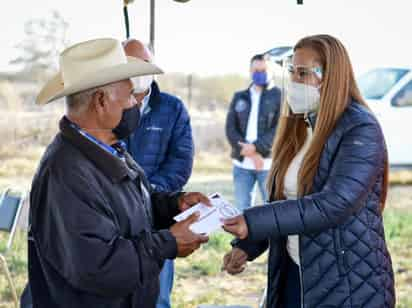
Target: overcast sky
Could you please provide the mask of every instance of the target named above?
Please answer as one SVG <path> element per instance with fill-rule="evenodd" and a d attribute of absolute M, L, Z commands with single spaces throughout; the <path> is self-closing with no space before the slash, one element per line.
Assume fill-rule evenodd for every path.
<path fill-rule="evenodd" d="M 249 58 L 254 54 L 279 45 L 293 45 L 301 37 L 312 34 L 325 33 L 338 37 L 347 47 L 357 73 L 375 66 L 412 66 L 412 40 L 411 36 L 412 2 L 404 0 L 305 0 L 303 6 L 296 5 L 296 0 L 193 0 L 183 5 L 170 0 L 156 0 L 156 61 L 167 72 L 196 73 L 202 75 L 234 73 L 247 74 Z M 123 0 L 23 0 L 21 1 L 7 1 L 0 11 L 0 24 L 2 30 L 0 36 L 0 70 L 9 70 L 8 62 L 15 56 L 17 51 L 13 47 L 24 38 L 24 23 L 29 19 L 45 16 L 53 9 L 57 9 L 70 24 L 68 40 L 73 43 L 99 37 L 125 38 L 122 10 Z M 149 38 L 149 0 L 136 0 L 130 6 L 131 34 L 147 42 Z"/>

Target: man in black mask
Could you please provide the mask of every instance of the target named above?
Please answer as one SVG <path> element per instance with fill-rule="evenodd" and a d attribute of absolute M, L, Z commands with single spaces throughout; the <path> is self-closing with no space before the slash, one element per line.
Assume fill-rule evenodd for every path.
<path fill-rule="evenodd" d="M 151 308 L 155 306 L 159 287 L 158 279 L 164 260 L 187 256 L 209 239 L 205 236 L 191 233 L 189 226 L 198 219 L 197 213 L 178 223 L 173 223 L 173 216 L 199 202 L 209 204 L 209 200 L 201 193 L 154 193 L 143 172 L 124 149 L 120 140 L 132 132 L 138 123 L 139 107 L 133 95 L 133 85 L 129 78 L 140 75 L 160 73 L 159 69 L 151 64 L 126 58 L 120 42 L 110 39 L 101 39 L 78 44 L 64 51 L 60 58 L 61 72 L 44 87 L 37 99 L 37 104 L 45 104 L 66 95 L 66 114 L 60 122 L 60 131 L 46 150 L 32 184 L 30 199 L 29 264 L 29 276 L 34 308 L 93 308 Z"/>

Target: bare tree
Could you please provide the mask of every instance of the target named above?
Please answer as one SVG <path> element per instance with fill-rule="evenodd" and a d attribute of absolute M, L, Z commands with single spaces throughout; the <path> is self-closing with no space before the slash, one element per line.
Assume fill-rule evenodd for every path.
<path fill-rule="evenodd" d="M 56 71 L 59 52 L 65 48 L 68 44 L 66 36 L 69 25 L 58 11 L 52 11 L 48 17 L 32 19 L 25 23 L 25 39 L 15 47 L 19 50 L 19 56 L 11 61 L 10 64 L 19 65 L 21 66 L 25 74 L 29 74 L 34 80 L 41 81 L 49 76 L 51 73 Z"/>

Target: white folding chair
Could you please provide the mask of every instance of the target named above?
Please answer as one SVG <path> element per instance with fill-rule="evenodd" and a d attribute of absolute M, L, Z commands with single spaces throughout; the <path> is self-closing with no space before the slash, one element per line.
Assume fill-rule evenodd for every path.
<path fill-rule="evenodd" d="M 10 272 L 7 262 L 6 257 L 10 250 L 12 246 L 16 231 L 17 224 L 20 214 L 23 202 L 25 198 L 22 193 L 11 192 L 11 189 L 6 189 L 3 193 L 0 199 L 0 231 L 4 232 L 9 234 L 6 246 L 4 250 L 0 252 L 0 265 L 2 270 L 6 276 L 7 281 L 10 288 L 15 306 L 17 308 L 19 304 L 15 286 L 12 278 Z"/>
<path fill-rule="evenodd" d="M 266 308 L 267 304 L 266 306 L 267 302 L 267 286 L 264 290 L 264 291 L 261 297 L 260 302 L 258 307 L 261 308 Z"/>

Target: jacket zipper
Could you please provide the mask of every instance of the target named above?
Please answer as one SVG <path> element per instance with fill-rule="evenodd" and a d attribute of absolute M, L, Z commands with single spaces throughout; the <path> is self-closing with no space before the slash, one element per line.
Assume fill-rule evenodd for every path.
<path fill-rule="evenodd" d="M 343 276 L 346 272 L 345 258 L 345 254 L 346 252 L 342 243 L 340 230 L 338 228 L 334 230 L 334 239 L 336 243 L 335 245 L 337 252 L 337 257 L 339 274 Z"/>
<path fill-rule="evenodd" d="M 301 239 L 301 238 L 299 235 L 299 272 L 300 284 L 301 302 L 301 308 L 304 308 L 304 296 L 303 277 L 302 265 L 301 248 L 300 250 L 301 244 L 300 245 Z M 313 128 L 307 113 L 305 113 L 304 116 L 304 120 L 308 127 L 313 131 Z"/>
<path fill-rule="evenodd" d="M 299 235 L 299 242 L 298 240 L 299 246 L 299 270 L 300 286 L 300 290 L 301 308 L 304 308 L 304 300 L 303 295 L 304 297 L 303 286 L 303 274 L 301 266 L 302 264 L 301 251 L 300 246 L 301 248 L 300 241 L 301 243 L 301 238 Z"/>

